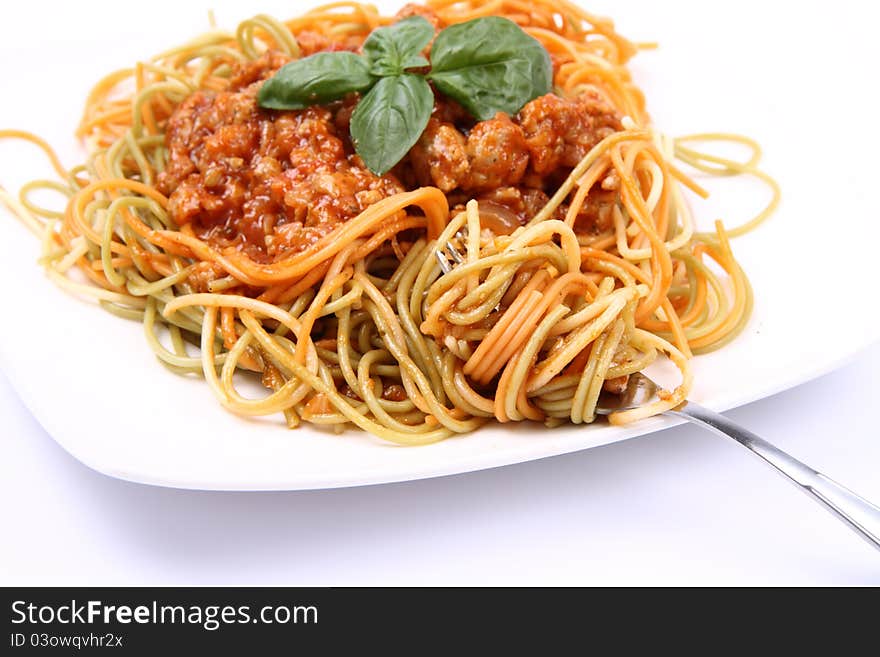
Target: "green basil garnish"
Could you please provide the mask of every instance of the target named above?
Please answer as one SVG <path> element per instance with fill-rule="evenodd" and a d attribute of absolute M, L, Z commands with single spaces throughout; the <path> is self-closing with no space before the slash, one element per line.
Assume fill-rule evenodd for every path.
<path fill-rule="evenodd" d="M 490 120 L 498 111 L 513 114 L 519 111 L 526 102 L 549 92 L 552 84 L 552 67 L 549 55 L 542 45 L 511 21 L 500 17 L 486 17 L 454 25 L 442 31 L 437 37 L 431 49 L 432 69 L 429 76 L 439 91 L 458 102 L 478 120 Z"/>
<path fill-rule="evenodd" d="M 369 64 L 362 57 L 350 52 L 321 52 L 287 64 L 261 86 L 257 96 L 258 104 L 263 108 L 284 110 L 301 109 L 341 98 L 350 93 L 366 90 L 374 84 L 377 78 L 371 74 Z"/>
<path fill-rule="evenodd" d="M 351 132 L 356 150 L 370 170 L 380 175 L 388 171 L 403 158 L 420 137 L 430 118 L 433 108 L 433 95 L 427 82 L 423 76 L 407 73 L 397 76 L 382 78 L 358 104 L 351 118 Z"/>
<path fill-rule="evenodd" d="M 379 76 L 392 76 L 401 74 L 407 69 L 428 66 L 429 62 L 421 53 L 434 36 L 434 29 L 430 22 L 419 16 L 411 16 L 392 25 L 374 30 L 366 40 L 363 47 L 364 54 L 371 65 L 370 69 L 373 74 Z"/>
<path fill-rule="evenodd" d="M 283 110 L 301 109 L 339 99 L 352 92 L 364 94 L 352 116 L 350 128 L 355 149 L 372 173 L 383 175 L 402 159 L 422 134 L 430 117 L 434 99 L 428 80 L 443 94 L 457 101 L 477 120 L 490 120 L 497 112 L 516 113 L 528 102 L 551 91 L 552 69 L 549 55 L 537 40 L 529 36 L 510 20 L 499 17 L 479 18 L 444 29 L 437 35 L 431 50 L 431 63 L 421 54 L 434 35 L 434 27 L 422 17 L 414 16 L 373 31 L 365 42 L 362 56 L 349 52 L 324 52 L 287 64 L 261 86 L 257 97 L 260 107 Z M 424 75 L 407 71 L 431 66 L 430 72 Z"/>

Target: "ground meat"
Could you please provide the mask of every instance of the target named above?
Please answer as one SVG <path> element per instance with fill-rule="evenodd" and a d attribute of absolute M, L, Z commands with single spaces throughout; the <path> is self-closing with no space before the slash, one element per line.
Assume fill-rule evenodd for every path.
<path fill-rule="evenodd" d="M 499 112 L 494 118 L 477 124 L 468 135 L 467 147 L 470 175 L 462 186 L 467 190 L 482 190 L 517 184 L 522 179 L 529 161 L 529 156 L 522 129 L 505 114 Z"/>
<path fill-rule="evenodd" d="M 264 55 L 249 64 L 240 66 L 235 69 L 231 75 L 229 83 L 231 89 L 242 89 L 255 82 L 267 79 L 273 75 L 277 70 L 290 61 L 290 57 L 278 51 L 267 51 Z"/>
<path fill-rule="evenodd" d="M 187 278 L 187 283 L 192 287 L 194 292 L 209 292 L 211 283 L 227 275 L 225 271 L 218 265 L 209 261 L 199 261 L 193 265 L 193 267 Z"/>
<path fill-rule="evenodd" d="M 455 206 L 461 197 L 486 199 L 506 207 L 526 222 L 544 205 L 537 205 L 533 199 L 548 199 L 544 191 L 557 187 L 587 153 L 605 137 L 622 128 L 619 115 L 597 93 L 589 92 L 569 100 L 549 93 L 525 105 L 515 118 L 500 113 L 488 121 L 475 122 L 467 116 L 459 105 L 446 99 L 438 100 L 427 129 L 396 171 L 409 186 L 434 185 L 447 193 Z M 589 230 L 609 225 L 609 210 L 598 197 L 587 200 L 578 222 Z"/>
<path fill-rule="evenodd" d="M 562 98 L 553 94 L 542 96 L 526 104 L 518 114 L 517 120 L 524 131 L 526 143 L 529 151 L 531 168 L 537 175 L 545 175 L 562 167 L 573 168 L 600 141 L 614 132 L 622 129 L 619 116 L 609 104 L 596 92 L 588 92 L 572 99 Z"/>
<path fill-rule="evenodd" d="M 461 186 L 467 178 L 469 171 L 467 144 L 464 135 L 450 123 L 431 118 L 424 132 L 409 154 L 407 164 L 413 168 L 412 172 L 419 185 L 433 185 L 445 192 L 449 192 Z"/>
<path fill-rule="evenodd" d="M 491 120 L 477 123 L 467 137 L 452 124 L 432 118 L 418 142 L 411 150 L 404 166 L 411 167 L 416 184 L 436 186 L 446 193 L 458 188 L 472 192 L 517 184 L 523 178 L 529 159 L 521 128 L 511 121 L 506 115 L 500 113 Z"/>
<path fill-rule="evenodd" d="M 332 109 L 334 116 L 334 123 L 337 133 L 349 147 L 351 146 L 350 129 L 351 117 L 357 105 L 359 98 L 358 94 L 351 94 L 343 100 L 329 105 Z"/>
<path fill-rule="evenodd" d="M 157 179 L 159 189 L 169 197 L 170 216 L 179 226 L 190 224 L 197 235 L 221 248 L 235 248 L 264 263 L 302 251 L 369 206 L 390 195 L 420 186 L 436 186 L 448 195 L 451 207 L 474 197 L 493 208 L 505 208 L 523 224 L 536 214 L 570 171 L 601 139 L 622 128 L 617 112 L 595 91 L 568 100 L 550 93 L 526 104 L 514 118 L 500 112 L 490 120 L 477 122 L 455 102 L 438 95 L 429 125 L 413 148 L 393 172 L 380 177 L 372 174 L 354 152 L 349 132 L 351 115 L 359 99 L 356 94 L 328 105 L 296 111 L 269 111 L 258 108 L 255 97 L 261 83 L 290 59 L 271 50 L 253 62 L 242 65 L 232 72 L 228 89 L 219 92 L 197 91 L 179 105 L 168 122 L 166 133 L 168 163 Z M 616 180 L 609 177 L 590 193 L 574 225 L 579 231 L 598 232 L 610 226 Z M 296 35 L 304 56 L 322 50 L 358 50 L 363 37 L 332 37 L 304 31 Z M 398 16 L 423 15 L 438 29 L 443 25 L 432 11 L 409 4 Z M 567 208 L 562 204 L 554 216 L 564 217 Z"/>
<path fill-rule="evenodd" d="M 539 212 L 549 201 L 548 195 L 539 189 L 519 187 L 501 187 L 481 194 L 477 198 L 482 203 L 501 205 L 517 215 L 523 223 Z M 558 212 L 551 218 L 562 219 L 565 215 Z"/>
<path fill-rule="evenodd" d="M 575 220 L 574 227 L 576 232 L 584 234 L 597 234 L 605 232 L 611 229 L 613 225 L 613 209 L 617 202 L 616 194 L 594 187 L 589 192 Z"/>
<path fill-rule="evenodd" d="M 477 191 L 518 184 L 522 179 L 529 161 L 529 156 L 522 129 L 505 114 L 498 113 L 493 119 L 477 123 L 469 131 L 467 138 L 454 124 L 431 118 L 424 133 L 410 152 L 408 161 L 419 185 L 435 185 L 445 192 L 460 188 L 467 191 Z"/>
<path fill-rule="evenodd" d="M 434 107 L 432 111 L 432 117 L 440 121 L 452 124 L 460 131 L 467 134 L 474 125 L 476 121 L 463 106 L 451 99 L 445 97 L 437 93 L 435 97 Z"/>
<path fill-rule="evenodd" d="M 340 136 L 332 110 L 319 106 L 300 111 L 278 112 L 261 110 L 256 103 L 257 83 L 286 61 L 285 57 L 269 53 L 235 73 L 233 78 L 248 85 L 216 93 L 196 92 L 179 106 L 169 121 L 166 139 L 170 160 L 158 180 L 160 190 L 169 195 L 170 214 L 178 225 L 191 224 L 198 235 L 220 247 L 236 247 L 259 261 L 274 260 L 303 250 L 342 223 L 381 199 L 405 190 L 393 176 L 377 177 L 368 170 L 351 150 L 347 135 Z M 346 104 L 336 103 L 336 110 L 342 110 Z"/>

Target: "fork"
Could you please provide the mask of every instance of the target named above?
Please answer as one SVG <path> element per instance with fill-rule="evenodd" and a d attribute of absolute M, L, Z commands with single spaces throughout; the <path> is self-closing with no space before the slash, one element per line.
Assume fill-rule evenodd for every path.
<path fill-rule="evenodd" d="M 765 440 L 718 413 L 690 401 L 686 401 L 662 414 L 682 418 L 718 434 L 731 438 L 757 455 L 807 493 L 812 496 L 875 548 L 880 550 L 880 508 L 786 453 Z M 654 400 L 658 395 L 659 386 L 641 372 L 630 375 L 626 390 L 621 395 L 603 392 L 600 396 L 596 410 L 598 415 L 608 415 L 614 412 L 632 409 Z M 451 241 L 447 241 L 442 249 L 438 248 L 434 252 L 443 273 L 448 274 L 456 264 L 461 264 L 465 259 Z M 456 237 L 463 238 L 460 232 Z"/>
<path fill-rule="evenodd" d="M 435 249 L 434 253 L 443 274 L 449 274 L 452 270 L 455 264 L 460 264 L 464 262 L 464 258 L 455 246 L 451 241 L 447 241 L 442 249 Z M 465 239 L 465 234 L 461 231 L 455 234 L 461 240 Z"/>
<path fill-rule="evenodd" d="M 686 401 L 663 414 L 682 418 L 718 434 L 731 438 L 757 455 L 807 493 L 811 495 L 874 547 L 880 550 L 880 508 L 810 467 L 724 416 L 690 401 Z M 600 396 L 596 410 L 597 414 L 604 415 L 641 406 L 656 399 L 659 386 L 641 372 L 630 375 L 626 390 L 620 395 L 604 392 Z"/>

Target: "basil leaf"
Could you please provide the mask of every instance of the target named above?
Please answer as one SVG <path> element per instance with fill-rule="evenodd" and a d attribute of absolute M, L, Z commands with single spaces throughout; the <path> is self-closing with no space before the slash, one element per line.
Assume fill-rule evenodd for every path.
<path fill-rule="evenodd" d="M 409 69 L 426 67 L 431 65 L 429 61 L 423 54 L 412 54 L 402 61 L 402 69 L 405 71 Z"/>
<path fill-rule="evenodd" d="M 287 64 L 261 86 L 257 97 L 259 105 L 264 108 L 284 110 L 304 109 L 310 106 L 336 100 L 351 92 L 364 91 L 374 84 L 376 78 L 370 73 L 368 61 L 352 52 L 320 52 L 313 55 Z"/>
<path fill-rule="evenodd" d="M 479 120 L 489 120 L 499 111 L 514 115 L 524 105 L 535 98 L 550 92 L 552 85 L 552 67 L 549 55 L 542 45 L 509 19 L 498 17 L 484 17 L 451 26 L 441 31 L 435 40 L 431 50 L 432 70 L 429 76 L 439 91 L 457 101 Z"/>
<path fill-rule="evenodd" d="M 359 102 L 351 117 L 350 129 L 355 149 L 369 169 L 377 175 L 383 175 L 402 159 L 419 138 L 427 125 L 433 109 L 434 99 L 430 86 L 422 75 L 406 74 L 382 78 Z"/>
<path fill-rule="evenodd" d="M 411 16 L 391 25 L 374 30 L 365 41 L 363 48 L 364 54 L 370 62 L 370 71 L 377 76 L 390 76 L 402 74 L 406 69 L 427 66 L 428 62 L 420 53 L 428 44 L 435 34 L 433 25 L 422 16 Z"/>

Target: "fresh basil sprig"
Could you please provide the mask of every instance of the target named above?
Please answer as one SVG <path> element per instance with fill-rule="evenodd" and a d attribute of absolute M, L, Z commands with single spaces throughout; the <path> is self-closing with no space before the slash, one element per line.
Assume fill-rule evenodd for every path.
<path fill-rule="evenodd" d="M 422 17 L 412 16 L 389 26 L 375 29 L 365 42 L 361 56 L 348 52 L 322 52 L 287 64 L 260 88 L 257 99 L 260 106 L 270 109 L 298 109 L 339 99 L 352 92 L 364 94 L 352 116 L 350 128 L 355 149 L 372 172 L 382 176 L 402 159 L 420 137 L 430 119 L 434 98 L 428 79 L 445 95 L 457 101 L 477 120 L 488 120 L 498 112 L 513 114 L 529 101 L 550 91 L 552 84 L 552 68 L 549 55 L 542 45 L 507 18 L 483 17 L 455 25 L 440 31 L 433 43 L 430 62 L 421 54 L 434 35 L 434 27 Z M 412 71 L 429 67 L 427 74 Z"/>
<path fill-rule="evenodd" d="M 527 35 L 516 23 L 501 17 L 486 17 L 451 26 L 439 33 L 433 45 L 431 53 L 432 67 L 429 77 L 441 93 L 456 100 L 473 116 L 481 121 L 490 119 L 499 111 L 514 115 L 527 102 L 550 91 L 552 83 L 552 67 L 548 53 L 538 41 Z"/>

